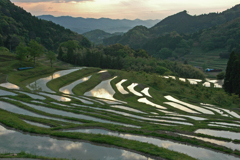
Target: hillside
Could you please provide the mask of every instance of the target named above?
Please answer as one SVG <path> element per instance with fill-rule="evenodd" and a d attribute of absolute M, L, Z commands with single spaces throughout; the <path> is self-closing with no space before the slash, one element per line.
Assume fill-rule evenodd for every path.
<path fill-rule="evenodd" d="M 99 68 L 85 67 L 69 68 L 61 63 L 55 63 L 53 67 L 47 66 L 44 58 L 37 62 L 37 67 L 28 70 L 18 71 L 14 70 L 19 63 L 15 58 L 16 55 L 8 52 L 4 53 L 0 52 L 0 69 L 5 71 L 4 76 L 8 75 L 8 83 L 0 83 L 0 150 L 4 150 L 4 153 L 0 153 L 0 158 L 25 158 L 52 159 L 67 158 L 76 159 L 80 157 L 86 159 L 122 159 L 126 160 L 155 159 L 179 159 L 183 160 L 210 159 L 214 157 L 219 160 L 224 160 L 228 159 L 235 160 L 239 159 L 239 140 L 240 126 L 238 122 L 240 118 L 239 112 L 240 100 L 238 96 L 226 94 L 223 89 L 213 87 L 215 81 L 208 87 L 204 86 L 205 81 L 187 79 L 175 77 L 164 77 L 144 72 L 140 72 L 109 69 L 104 71 Z M 29 65 L 30 61 L 23 64 Z M 221 134 L 224 132 L 229 134 Z"/>
<path fill-rule="evenodd" d="M 97 29 L 96 30 L 90 31 L 83 34 L 81 34 L 90 40 L 90 41 L 96 44 L 101 44 L 103 43 L 103 39 L 118 35 L 122 35 L 124 33 L 119 32 L 113 33 L 114 34 L 108 33 L 107 32 Z"/>
<path fill-rule="evenodd" d="M 149 28 L 153 26 L 159 22 L 161 20 L 142 20 L 138 19 L 134 20 L 122 19 L 123 20 L 117 19 L 101 18 L 99 19 L 78 17 L 76 18 L 68 16 L 56 17 L 49 15 L 41 15 L 43 16 L 38 16 L 38 18 L 54 22 L 55 23 L 65 27 L 80 34 L 94 30 L 99 29 L 109 33 L 122 32 L 126 32 L 130 29 L 138 25 L 142 25 L 147 27 Z"/>
<path fill-rule="evenodd" d="M 172 32 L 176 32 L 179 34 L 185 34 L 194 33 L 200 30 L 206 29 L 215 26 L 223 24 L 235 19 L 239 17 L 240 15 L 240 5 L 236 5 L 236 6 L 221 13 L 213 13 L 196 16 L 189 15 L 186 11 L 181 12 L 174 15 L 172 15 L 164 19 L 157 24 L 151 28 L 146 30 L 139 30 L 138 26 L 130 30 L 127 33 L 120 37 L 120 36 L 114 38 L 112 37 L 115 41 L 111 42 L 111 39 L 108 39 L 104 40 L 104 44 L 108 45 L 116 43 L 127 44 L 132 47 L 136 49 L 142 46 L 147 41 L 153 39 L 151 38 L 156 38 L 163 35 L 169 34 Z M 141 40 L 143 34 L 146 36 L 144 41 L 142 42 L 137 42 L 140 38 Z M 148 34 L 147 35 L 144 33 L 148 32 Z"/>
<path fill-rule="evenodd" d="M 0 3 L 0 45 L 5 45 L 9 49 L 14 49 L 21 42 L 28 43 L 32 39 L 36 39 L 40 43 L 46 48 L 50 50 L 56 50 L 61 42 L 69 40 L 76 40 L 80 42 L 83 46 L 90 47 L 91 44 L 89 40 L 84 37 L 83 36 L 73 32 L 72 31 L 54 23 L 45 20 L 41 20 L 27 12 L 20 7 L 16 6 L 8 0 L 1 0 Z"/>
<path fill-rule="evenodd" d="M 237 5 L 227 10 L 220 13 L 213 13 L 205 14 L 197 16 L 195 15 L 193 16 L 188 14 L 187 11 L 184 11 L 168 17 L 163 20 L 151 28 L 150 30 L 152 34 L 163 35 L 161 34 L 168 33 L 174 31 L 178 32 L 179 33 L 192 33 L 202 29 L 206 29 L 210 27 L 222 24 L 232 20 L 239 17 L 240 13 L 240 5 Z"/>

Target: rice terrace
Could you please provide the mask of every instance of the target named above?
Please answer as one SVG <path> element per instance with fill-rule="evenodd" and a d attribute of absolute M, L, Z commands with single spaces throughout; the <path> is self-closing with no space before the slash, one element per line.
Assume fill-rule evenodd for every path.
<path fill-rule="evenodd" d="M 98 0 L 90 1 L 86 0 L 0 0 L 0 160 L 143 160 L 240 160 L 240 23 L 240 5 L 228 2 L 219 1 L 218 6 L 211 1 L 202 0 L 201 2 L 185 1 L 173 2 L 151 0 L 147 1 L 113 1 L 104 0 L 104 4 Z M 176 13 L 182 7 L 189 9 L 190 13 L 186 10 Z M 79 15 L 84 17 L 75 17 Z"/>

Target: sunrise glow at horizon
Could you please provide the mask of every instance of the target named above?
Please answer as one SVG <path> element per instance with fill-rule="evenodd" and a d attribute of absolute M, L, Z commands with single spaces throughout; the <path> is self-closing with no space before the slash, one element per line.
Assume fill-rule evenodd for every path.
<path fill-rule="evenodd" d="M 237 0 L 231 0 L 227 1 L 211 0 L 194 1 L 186 0 L 160 0 L 162 1 L 154 0 L 147 0 L 149 1 L 141 0 L 79 0 L 10 0 L 15 4 L 21 7 L 32 14 L 36 16 L 41 15 L 66 16 L 78 17 L 91 18 L 99 18 L 124 19 L 140 19 L 144 20 L 149 19 L 162 19 L 168 16 L 175 14 L 184 10 L 187 10 L 190 15 L 194 15 L 207 14 L 213 12 L 221 12 L 231 8 L 240 2 Z"/>

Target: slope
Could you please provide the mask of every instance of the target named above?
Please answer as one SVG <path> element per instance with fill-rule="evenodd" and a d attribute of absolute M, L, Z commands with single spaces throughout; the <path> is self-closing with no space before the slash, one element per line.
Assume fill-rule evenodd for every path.
<path fill-rule="evenodd" d="M 10 0 L 1 0 L 0 3 L 0 45 L 4 43 L 5 47 L 13 49 L 21 42 L 28 43 L 31 39 L 35 39 L 45 47 L 51 50 L 56 50 L 61 42 L 69 40 L 75 40 L 80 41 L 83 46 L 90 47 L 91 45 L 90 41 L 84 37 L 65 28 L 52 22 L 41 20 L 27 12 L 26 11 L 10 2 Z"/>

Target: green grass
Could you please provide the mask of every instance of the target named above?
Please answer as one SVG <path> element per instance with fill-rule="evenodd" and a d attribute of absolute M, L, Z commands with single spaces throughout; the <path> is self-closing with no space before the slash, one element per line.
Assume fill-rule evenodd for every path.
<path fill-rule="evenodd" d="M 56 105 L 49 102 L 58 102 L 50 98 L 46 97 L 42 106 L 64 111 L 69 112 L 82 114 L 102 119 L 128 124 L 142 126 L 142 129 L 127 127 L 105 123 L 96 122 L 87 120 L 70 117 L 56 115 L 37 110 L 20 103 L 20 101 L 34 104 L 31 98 L 23 94 L 18 94 L 18 96 L 7 96 L 19 101 L 17 102 L 0 98 L 0 100 L 16 105 L 21 108 L 40 114 L 53 117 L 81 122 L 84 124 L 76 124 L 21 115 L 10 113 L 0 109 L 0 122 L 5 125 L 28 133 L 34 133 L 42 135 L 50 135 L 54 137 L 60 137 L 72 140 L 81 140 L 119 147 L 126 149 L 132 150 L 152 156 L 162 157 L 168 159 L 192 159 L 191 157 L 146 143 L 135 141 L 104 135 L 98 135 L 82 133 L 64 133 L 58 130 L 64 129 L 81 128 L 100 128 L 123 133 L 136 134 L 142 136 L 154 137 L 161 139 L 166 139 L 191 145 L 202 147 L 236 155 L 240 155 L 238 151 L 234 151 L 228 148 L 222 146 L 218 146 L 195 139 L 175 135 L 174 133 L 180 133 L 193 134 L 195 130 L 200 128 L 213 129 L 240 132 L 240 128 L 225 128 L 208 126 L 209 122 L 226 122 L 230 123 L 239 120 L 235 118 L 229 119 L 218 114 L 214 115 L 197 115 L 209 119 L 205 121 L 196 121 L 189 118 L 185 118 L 187 122 L 194 124 L 194 126 L 179 125 L 177 126 L 166 126 L 158 124 L 152 124 L 153 121 L 141 120 L 122 115 L 117 113 L 113 113 L 84 107 L 73 107 L 69 108 Z M 53 80 L 46 85 L 53 90 L 57 91 L 62 87 L 71 83 L 85 76 L 92 75 L 90 79 L 76 86 L 72 91 L 77 95 L 82 95 L 96 86 L 104 80 L 119 76 L 111 81 L 111 85 L 116 92 L 113 98 L 128 102 L 126 106 L 139 110 L 148 114 L 137 113 L 116 108 L 113 108 L 106 104 L 102 106 L 96 103 L 87 106 L 104 109 L 110 109 L 148 118 L 151 112 L 157 112 L 160 116 L 166 115 L 155 108 L 136 101 L 140 98 L 131 93 L 126 95 L 121 94 L 116 88 L 116 84 L 123 79 L 128 79 L 121 85 L 128 91 L 127 87 L 133 83 L 139 83 L 135 90 L 139 92 L 145 87 L 150 87 L 149 91 L 153 98 L 146 98 L 149 100 L 160 105 L 167 101 L 163 96 L 170 95 L 182 101 L 196 105 L 203 102 L 216 105 L 239 113 L 240 104 L 238 99 L 227 94 L 222 89 L 208 88 L 198 85 L 192 85 L 178 80 L 164 79 L 155 74 L 149 74 L 142 72 L 129 72 L 109 69 L 107 73 L 96 73 L 101 69 L 97 68 L 87 68 Z M 26 84 L 41 77 L 45 77 L 54 72 L 64 68 L 62 62 L 56 62 L 53 68 L 43 65 L 46 61 L 43 56 L 39 61 L 35 69 L 23 71 L 13 71 L 20 64 L 16 59 L 11 60 L 11 56 L 0 56 L 0 65 L 5 67 L 4 74 L 9 76 L 9 81 L 18 85 L 24 89 Z M 53 127 L 48 129 L 28 124 L 21 120 L 23 119 L 47 125 Z M 230 139 L 218 138 L 200 134 L 195 134 L 196 136 L 209 138 L 226 141 L 230 142 Z M 187 115 L 192 115 L 172 107 L 168 106 L 168 111 L 180 113 Z M 62 104 L 69 105 L 72 103 L 83 105 L 87 105 L 73 99 L 71 102 L 61 102 Z M 32 64 L 32 62 L 23 62 L 24 65 Z M 6 58 L 11 66 L 6 66 Z M 220 60 L 216 65 L 223 64 Z M 197 63 L 202 63 L 199 59 Z M 57 95 L 62 95 L 58 91 Z M 70 66 L 65 64 L 66 68 Z"/>
<path fill-rule="evenodd" d="M 56 92 L 60 92 L 59 91 L 60 88 L 69 84 L 84 77 L 91 75 L 92 73 L 100 71 L 100 69 L 94 68 L 87 68 L 73 72 L 69 74 L 53 80 L 47 83 L 47 86 L 52 90 Z"/>

